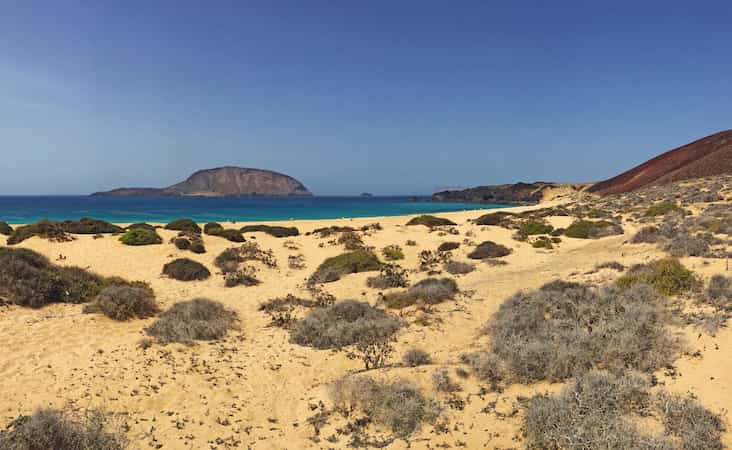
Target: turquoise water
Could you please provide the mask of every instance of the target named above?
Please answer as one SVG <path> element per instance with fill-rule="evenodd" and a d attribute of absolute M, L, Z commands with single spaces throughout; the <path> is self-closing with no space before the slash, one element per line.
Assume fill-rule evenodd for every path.
<path fill-rule="evenodd" d="M 486 209 L 499 208 L 507 205 L 496 205 L 430 202 L 428 197 L 240 197 L 214 198 L 186 197 L 102 197 L 80 196 L 0 196 L 0 220 L 15 224 L 35 222 L 45 218 L 53 220 L 74 220 L 84 217 L 92 217 L 117 223 L 146 222 L 168 222 L 176 218 L 187 217 L 200 222 L 213 221 L 273 221 L 295 219 L 329 219 L 347 217 L 370 217 L 458 211 L 470 209 Z"/>

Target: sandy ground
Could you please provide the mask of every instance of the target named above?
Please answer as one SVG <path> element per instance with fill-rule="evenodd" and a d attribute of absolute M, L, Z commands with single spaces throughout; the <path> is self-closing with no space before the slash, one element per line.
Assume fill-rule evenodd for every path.
<path fill-rule="evenodd" d="M 54 262 L 60 254 L 67 258 L 56 263 L 86 267 L 99 273 L 150 282 L 163 309 L 179 301 L 199 297 L 215 299 L 240 313 L 242 329 L 217 343 L 140 347 L 144 327 L 155 319 L 117 322 L 100 315 L 82 313 L 81 305 L 53 305 L 39 310 L 0 306 L 0 386 L 0 425 L 42 406 L 101 407 L 116 414 L 128 424 L 131 448 L 199 449 L 206 448 L 298 449 L 347 447 L 347 436 L 334 443 L 324 439 L 334 434 L 338 421 L 322 430 L 318 439 L 307 421 L 321 401 L 328 405 L 327 384 L 362 369 L 362 363 L 343 352 L 315 350 L 288 343 L 288 331 L 270 326 L 268 317 L 257 310 L 260 302 L 290 293 L 307 297 L 303 282 L 325 258 L 343 252 L 342 246 L 318 245 L 328 240 L 303 234 L 318 227 L 337 224 L 357 227 L 378 221 L 384 228 L 363 240 L 378 249 L 390 244 L 399 244 L 405 251 L 404 267 L 417 270 L 419 250 L 434 249 L 444 241 L 462 241 L 470 230 L 472 241 L 492 240 L 515 249 L 505 260 L 509 265 L 494 267 L 478 262 L 476 272 L 456 277 L 461 290 L 472 293 L 454 302 L 438 305 L 429 326 L 412 325 L 400 331 L 392 366 L 371 372 L 375 376 L 408 378 L 422 384 L 430 396 L 445 400 L 448 396 L 430 391 L 430 375 L 440 367 L 458 368 L 460 355 L 486 345 L 478 331 L 506 298 L 519 289 L 535 288 L 552 279 L 598 282 L 611 281 L 618 273 L 607 269 L 587 274 L 598 263 L 613 260 L 629 265 L 663 256 L 653 246 L 626 244 L 634 228 L 626 228 L 626 235 L 594 240 L 565 239 L 554 251 L 540 250 L 511 239 L 511 231 L 496 227 L 479 227 L 467 222 L 485 212 L 468 211 L 440 214 L 458 223 L 459 236 L 442 236 L 421 226 L 405 227 L 408 217 L 279 222 L 300 228 L 301 237 L 280 240 L 261 233 L 251 234 L 262 247 L 273 249 L 280 266 L 276 269 L 261 268 L 257 276 L 263 281 L 260 286 L 225 288 L 220 273 L 203 282 L 180 282 L 160 276 L 162 265 L 177 257 L 193 258 L 214 270 L 213 260 L 223 249 L 236 245 L 218 237 L 204 236 L 208 253 L 199 255 L 179 250 L 167 242 L 176 232 L 160 230 L 166 244 L 127 248 L 111 235 L 98 240 L 84 235 L 69 243 L 52 243 L 35 237 L 18 245 L 46 254 Z M 410 443 L 398 440 L 387 448 L 522 448 L 520 431 L 521 413 L 516 397 L 560 389 L 561 385 L 512 386 L 502 393 L 481 393 L 477 379 L 460 380 L 465 407 L 448 409 L 449 431 L 439 434 L 429 425 L 413 436 Z M 658 375 L 669 390 L 695 393 L 703 404 L 718 413 L 732 407 L 732 328 L 722 329 L 715 338 L 686 329 L 692 353 L 699 349 L 701 357 L 681 357 L 676 376 Z M 379 291 L 365 287 L 368 274 L 353 274 L 326 286 L 339 299 L 363 299 L 376 304 Z M 435 364 L 414 368 L 401 367 L 397 364 L 405 350 L 417 346 L 431 353 Z M 699 258 L 686 258 L 683 262 L 705 277 L 725 270 L 725 261 L 713 260 L 705 266 Z M 287 269 L 287 255 L 302 253 L 308 268 L 296 270 Z M 463 245 L 453 255 L 464 262 L 471 247 Z M 571 218 L 550 218 L 554 226 L 567 226 Z M 289 239 L 302 247 L 297 251 L 287 250 L 282 244 Z M 428 275 L 417 271 L 410 276 L 413 283 Z M 405 317 L 413 322 L 415 311 L 404 311 Z M 726 445 L 732 444 L 730 432 L 723 437 Z M 407 239 L 416 241 L 418 246 L 405 246 Z"/>

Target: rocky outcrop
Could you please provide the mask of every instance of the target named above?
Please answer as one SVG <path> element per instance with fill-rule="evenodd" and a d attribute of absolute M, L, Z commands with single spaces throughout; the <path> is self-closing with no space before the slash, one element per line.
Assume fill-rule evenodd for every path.
<path fill-rule="evenodd" d="M 186 180 L 166 188 L 122 188 L 91 194 L 95 196 L 201 196 L 212 197 L 235 196 L 311 196 L 311 192 L 299 181 L 287 175 L 267 170 L 235 167 L 222 167 L 213 169 L 202 170 L 195 173 Z"/>
<path fill-rule="evenodd" d="M 614 177 L 596 184 L 589 188 L 589 192 L 604 195 L 616 194 L 632 191 L 648 185 L 660 185 L 683 180 L 732 173 L 732 130 L 727 130 L 706 137 L 662 154 Z"/>
<path fill-rule="evenodd" d="M 433 194 L 432 201 L 455 202 L 478 203 L 507 204 L 533 204 L 541 202 L 544 198 L 547 191 L 556 189 L 566 185 L 558 183 L 541 182 L 527 183 L 520 182 L 514 184 L 492 185 L 483 186 L 461 190 L 452 191 L 444 191 Z"/>

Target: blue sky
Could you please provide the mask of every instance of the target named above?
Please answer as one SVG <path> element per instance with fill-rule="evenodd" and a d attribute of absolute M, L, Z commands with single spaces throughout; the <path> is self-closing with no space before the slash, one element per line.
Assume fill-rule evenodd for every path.
<path fill-rule="evenodd" d="M 441 185 L 462 186 L 536 180 L 583 181 L 603 179 L 666 150 L 732 126 L 732 2 L 620 1 L 609 2 L 445 1 L 132 1 L 4 1 L 0 18 L 0 194 L 79 194 L 122 186 L 163 186 L 179 181 L 196 169 L 228 165 L 273 169 L 295 176 L 317 194 L 351 194 L 366 191 L 381 194 L 429 193 Z"/>

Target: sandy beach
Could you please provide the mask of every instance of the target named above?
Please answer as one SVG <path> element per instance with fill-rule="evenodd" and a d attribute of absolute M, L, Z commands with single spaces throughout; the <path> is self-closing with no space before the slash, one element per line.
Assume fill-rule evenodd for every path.
<path fill-rule="evenodd" d="M 57 264 L 81 266 L 103 275 L 149 282 L 163 309 L 179 301 L 202 297 L 218 300 L 241 315 L 241 329 L 220 341 L 140 347 L 145 327 L 155 319 L 117 322 L 98 314 L 82 314 L 82 305 L 57 304 L 38 309 L 10 306 L 0 307 L 0 341 L 4 345 L 0 371 L 3 395 L 0 399 L 1 423 L 41 407 L 104 408 L 125 422 L 132 448 L 227 448 L 286 449 L 347 447 L 348 440 L 326 441 L 345 421 L 334 418 L 316 435 L 308 421 L 321 403 L 328 405 L 327 385 L 347 374 L 363 371 L 362 363 L 343 351 L 317 350 L 289 343 L 287 330 L 271 326 L 269 318 L 257 308 L 262 301 L 291 294 L 306 296 L 305 280 L 323 259 L 343 252 L 342 246 L 323 244 L 326 240 L 305 233 L 329 225 L 363 226 L 377 221 L 383 228 L 363 237 L 365 243 L 378 249 L 397 243 L 405 251 L 402 266 L 415 271 L 409 275 L 412 283 L 428 276 L 418 270 L 418 253 L 449 240 L 495 241 L 514 249 L 504 260 L 509 264 L 498 266 L 477 262 L 475 272 L 455 277 L 462 293 L 455 301 L 436 305 L 428 323 L 414 323 L 421 313 L 411 307 L 397 312 L 409 325 L 399 331 L 391 364 L 369 372 L 373 377 L 389 379 L 399 377 L 414 380 L 430 393 L 430 376 L 436 369 L 460 367 L 460 355 L 486 345 L 480 329 L 508 296 L 521 289 L 532 289 L 554 279 L 598 283 L 612 281 L 618 273 L 607 268 L 589 273 L 596 264 L 612 260 L 627 265 L 646 262 L 664 256 L 653 246 L 626 243 L 635 230 L 629 225 L 623 235 L 593 240 L 567 238 L 554 250 L 542 250 L 512 239 L 510 230 L 492 226 L 478 226 L 471 223 L 482 211 L 439 214 L 456 222 L 459 235 L 445 235 L 423 226 L 404 226 L 409 217 L 286 222 L 300 229 L 301 236 L 280 239 L 261 233 L 246 233 L 263 248 L 272 250 L 279 263 L 276 269 L 259 266 L 257 286 L 227 288 L 213 265 L 214 257 L 234 244 L 218 237 L 204 236 L 207 253 L 198 255 L 177 249 L 168 242 L 177 232 L 159 229 L 165 244 L 136 247 L 123 246 L 116 237 L 77 236 L 73 242 L 54 243 L 35 237 L 17 245 L 42 253 Z M 463 405 L 446 410 L 450 428 L 441 433 L 426 425 L 407 441 L 397 439 L 388 448 L 437 448 L 441 446 L 472 448 L 521 448 L 521 410 L 517 400 L 537 393 L 561 389 L 562 384 L 511 385 L 503 392 L 481 392 L 481 382 L 473 377 L 461 380 Z M 724 328 L 714 337 L 686 329 L 691 349 L 678 362 L 676 374 L 656 374 L 669 391 L 695 394 L 703 405 L 718 413 L 732 405 L 732 372 L 723 369 L 731 363 L 732 329 Z M 161 266 L 177 257 L 193 258 L 210 268 L 214 275 L 206 281 L 181 282 L 161 276 Z M 356 299 L 378 304 L 380 291 L 366 287 L 367 273 L 357 273 L 326 286 L 337 299 Z M 703 276 L 725 272 L 725 260 L 682 259 L 684 264 Z M 426 350 L 434 360 L 428 365 L 411 368 L 399 365 L 402 353 L 413 346 Z M 287 257 L 293 254 L 303 254 L 307 267 L 298 271 L 287 268 Z M 567 227 L 572 217 L 548 217 L 554 227 Z M 470 246 L 463 245 L 453 253 L 456 260 L 465 261 Z M 285 241 L 294 242 L 299 250 L 284 248 Z M 428 395 L 444 400 L 447 394 L 434 392 Z M 732 441 L 729 431 L 723 439 L 728 446 Z M 415 240 L 417 246 L 405 246 L 406 240 Z M 512 213 L 531 208 L 511 208 Z"/>

